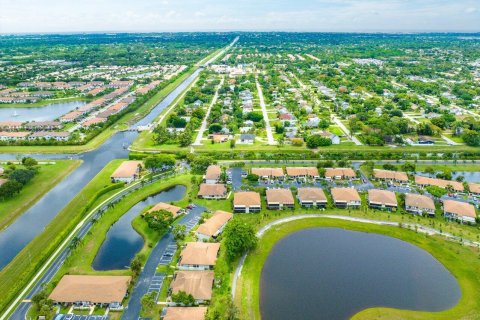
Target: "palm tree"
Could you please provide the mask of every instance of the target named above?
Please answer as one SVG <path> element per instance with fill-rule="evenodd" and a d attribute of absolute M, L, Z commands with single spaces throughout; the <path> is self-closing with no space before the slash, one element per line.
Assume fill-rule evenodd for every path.
<path fill-rule="evenodd" d="M 71 241 L 69 247 L 70 249 L 74 249 L 75 248 L 80 244 L 81 240 L 78 236 L 75 236 Z"/>

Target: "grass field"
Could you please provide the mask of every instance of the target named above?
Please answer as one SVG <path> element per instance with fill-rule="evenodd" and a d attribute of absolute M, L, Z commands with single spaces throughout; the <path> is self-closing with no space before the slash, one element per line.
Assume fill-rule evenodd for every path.
<path fill-rule="evenodd" d="M 53 163 L 40 164 L 38 174 L 22 189 L 18 195 L 10 199 L 0 202 L 0 230 L 2 230 L 12 223 L 17 218 L 66 176 L 79 166 L 81 162 L 80 160 L 58 160 Z"/>
<path fill-rule="evenodd" d="M 87 185 L 68 205 L 64 207 L 54 219 L 46 226 L 44 230 L 27 245 L 0 273 L 0 309 L 3 310 L 10 300 L 23 288 L 33 275 L 48 258 L 66 236 L 91 208 L 100 203 L 119 190 L 119 189 L 112 190 L 105 187 L 111 187 L 110 176 L 113 172 L 123 160 L 118 159 L 111 162 L 87 184 Z"/>
<path fill-rule="evenodd" d="M 304 219 L 277 226 L 269 230 L 260 241 L 258 247 L 248 255 L 242 271 L 236 296 L 236 303 L 239 308 L 242 319 L 260 319 L 260 279 L 261 271 L 270 251 L 278 240 L 293 232 L 306 228 L 323 227 L 335 227 L 364 232 L 377 233 L 401 239 L 411 243 L 429 252 L 449 269 L 458 281 L 462 292 L 462 297 L 458 305 L 451 309 L 441 312 L 418 312 L 385 308 L 373 308 L 362 311 L 352 318 L 357 320 L 370 319 L 434 319 L 438 320 L 445 319 L 478 319 L 480 312 L 480 302 L 477 298 L 480 287 L 480 262 L 478 249 L 468 248 L 436 237 L 432 237 L 399 228 L 379 226 L 345 221 L 333 221 L 325 219 Z"/>

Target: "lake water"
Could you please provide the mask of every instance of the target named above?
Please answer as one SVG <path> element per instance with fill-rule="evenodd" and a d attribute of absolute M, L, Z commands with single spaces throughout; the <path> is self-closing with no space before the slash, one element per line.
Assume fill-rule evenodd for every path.
<path fill-rule="evenodd" d="M 466 182 L 479 183 L 480 181 L 480 171 L 457 171 L 452 171 L 452 180 L 456 180 L 457 177 L 462 176 L 464 177 L 464 181 Z M 424 172 L 419 171 L 415 173 L 422 176 L 425 176 L 435 178 L 437 174 L 431 174 Z M 479 165 L 479 170 L 480 170 L 480 166 Z"/>
<path fill-rule="evenodd" d="M 136 204 L 129 210 L 116 222 L 112 225 L 93 262 L 92 267 L 96 270 L 108 270 L 127 269 L 131 261 L 144 245 L 144 240 L 133 228 L 131 224 L 132 220 L 147 206 L 156 204 L 160 202 L 180 201 L 185 195 L 186 189 L 182 184 L 176 186 L 149 197 Z"/>
<path fill-rule="evenodd" d="M 56 119 L 65 114 L 73 110 L 86 104 L 86 101 L 70 101 L 72 102 L 56 103 L 50 104 L 40 107 L 4 107 L 0 108 L 0 121 L 50 121 Z M 16 112 L 16 116 L 14 115 Z"/>
<path fill-rule="evenodd" d="M 406 242 L 393 238 L 375 234 L 356 232 L 333 228 L 313 228 L 295 232 L 280 240 L 274 247 L 268 257 L 261 275 L 261 292 L 260 305 L 263 320 L 320 319 L 347 319 L 366 308 L 379 306 L 412 310 L 439 311 L 453 307 L 459 301 L 461 294 L 457 281 L 443 265 L 427 252 Z"/>

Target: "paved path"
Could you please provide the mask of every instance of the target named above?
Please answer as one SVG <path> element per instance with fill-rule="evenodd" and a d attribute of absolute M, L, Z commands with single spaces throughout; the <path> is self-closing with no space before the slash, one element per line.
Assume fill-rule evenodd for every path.
<path fill-rule="evenodd" d="M 122 316 L 122 320 L 136 320 L 140 318 L 141 304 L 141 299 L 151 288 L 152 280 L 159 275 L 156 275 L 156 269 L 165 253 L 175 242 L 171 230 L 165 234 L 155 246 L 146 262 L 131 294 L 129 302 Z M 191 210 L 188 214 L 182 217 L 177 223 L 187 225 L 187 231 L 190 231 L 196 224 L 199 220 L 201 214 L 205 211 L 204 207 L 197 206 Z"/>
<path fill-rule="evenodd" d="M 262 111 L 265 123 L 265 127 L 267 136 L 268 145 L 275 145 L 276 143 L 273 137 L 272 131 L 265 103 L 262 89 L 258 81 L 258 79 L 256 79 L 256 85 L 260 102 L 260 104 Z"/>
<path fill-rule="evenodd" d="M 335 114 L 332 114 L 332 118 L 335 124 L 341 128 L 341 129 L 346 135 L 348 137 L 358 146 L 361 145 L 363 145 L 359 140 L 358 138 L 351 134 L 350 130 L 347 128 Z"/>
<path fill-rule="evenodd" d="M 303 215 L 300 215 L 282 218 L 278 220 L 269 223 L 256 232 L 256 236 L 261 239 L 267 231 L 274 226 L 293 221 L 304 219 L 319 218 L 334 219 L 364 223 L 385 226 L 399 227 L 401 223 L 396 222 L 368 219 L 355 217 L 336 215 L 312 214 L 307 214 Z M 447 240 L 456 242 L 471 247 L 480 247 L 480 242 L 477 242 L 463 239 L 452 234 L 443 232 L 439 230 L 418 224 L 412 223 L 402 223 L 403 228 L 408 229 L 416 230 L 417 232 L 429 235 L 438 235 L 443 236 Z M 235 296 L 238 279 L 241 273 L 247 254 L 245 254 L 240 260 L 235 271 L 232 284 L 232 290 L 231 292 L 233 299 Z"/>
<path fill-rule="evenodd" d="M 198 133 L 196 139 L 192 145 L 197 146 L 198 146 L 202 145 L 201 140 L 202 142 L 203 135 L 206 129 L 208 120 L 212 107 L 214 106 L 218 99 L 219 93 L 218 95 L 219 90 L 223 85 L 224 81 L 224 77 L 223 76 L 220 82 L 220 83 L 217 87 L 213 98 L 202 121 L 202 123 Z"/>

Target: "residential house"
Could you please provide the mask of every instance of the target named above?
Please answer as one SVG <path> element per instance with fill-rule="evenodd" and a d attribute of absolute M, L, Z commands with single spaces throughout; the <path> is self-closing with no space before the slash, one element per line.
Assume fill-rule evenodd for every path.
<path fill-rule="evenodd" d="M 131 160 L 122 162 L 118 168 L 112 173 L 111 178 L 112 182 L 121 182 L 130 183 L 139 178 L 142 166 L 142 161 Z"/>
<path fill-rule="evenodd" d="M 310 178 L 315 179 L 319 179 L 320 177 L 318 169 L 315 167 L 287 167 L 286 169 L 287 175 L 289 178 L 296 179 L 305 179 Z"/>
<path fill-rule="evenodd" d="M 431 216 L 435 216 L 435 205 L 433 199 L 427 196 L 418 194 L 413 194 L 407 193 L 405 196 L 405 207 L 406 211 L 415 215 L 423 215 L 425 214 Z"/>
<path fill-rule="evenodd" d="M 181 291 L 192 295 L 196 303 L 202 303 L 211 300 L 212 294 L 212 289 L 214 281 L 214 272 L 210 270 L 206 271 L 179 271 L 175 273 L 174 278 L 170 286 L 170 290 L 172 294 L 176 294 Z"/>
<path fill-rule="evenodd" d="M 335 206 L 341 208 L 357 208 L 361 206 L 361 199 L 356 189 L 352 188 L 332 188 L 331 191 L 332 196 Z"/>
<path fill-rule="evenodd" d="M 267 189 L 266 192 L 266 196 L 267 208 L 273 210 L 294 209 L 294 199 L 291 190 L 287 189 Z"/>
<path fill-rule="evenodd" d="M 29 140 L 42 139 L 50 140 L 52 139 L 58 141 L 68 141 L 70 137 L 70 132 L 65 132 L 45 131 L 39 131 L 32 133 L 28 138 Z"/>
<path fill-rule="evenodd" d="M 256 192 L 248 191 L 242 191 L 234 193 L 233 208 L 235 213 L 256 213 L 260 212 L 261 208 L 261 203 L 260 194 Z"/>
<path fill-rule="evenodd" d="M 208 184 L 216 184 L 220 181 L 221 173 L 221 167 L 217 165 L 211 165 L 207 167 L 206 173 L 203 178 L 203 181 Z"/>
<path fill-rule="evenodd" d="M 324 192 L 321 188 L 309 187 L 302 188 L 298 188 L 297 194 L 297 198 L 301 206 L 308 207 L 317 207 L 322 208 L 326 207 L 327 203 L 327 199 Z"/>
<path fill-rule="evenodd" d="M 3 131 L 5 132 L 0 132 L 0 141 L 9 141 L 26 140 L 26 139 L 30 134 L 30 132 L 7 132 Z"/>
<path fill-rule="evenodd" d="M 199 190 L 198 195 L 199 198 L 208 199 L 225 199 L 227 196 L 227 190 L 225 184 L 212 184 L 202 183 L 200 186 Z"/>
<path fill-rule="evenodd" d="M 470 183 L 468 184 L 469 188 L 469 194 L 476 197 L 480 196 L 480 184 L 478 183 Z"/>
<path fill-rule="evenodd" d="M 54 303 L 72 305 L 75 307 L 88 308 L 94 305 L 103 306 L 107 306 L 114 310 L 122 310 L 121 304 L 127 294 L 128 287 L 131 280 L 131 276 L 109 276 L 87 275 L 64 275 L 53 290 L 49 297 Z"/>
<path fill-rule="evenodd" d="M 274 179 L 283 180 L 285 176 L 282 168 L 252 168 L 251 171 L 252 174 L 256 175 L 260 178 L 265 180 Z"/>
<path fill-rule="evenodd" d="M 225 211 L 217 210 L 212 216 L 199 226 L 196 231 L 196 235 L 199 240 L 208 240 L 212 238 L 215 238 L 222 233 L 224 229 L 228 222 L 233 218 L 233 214 Z"/>
<path fill-rule="evenodd" d="M 174 219 L 186 211 L 180 207 L 166 203 L 162 202 L 160 202 L 147 211 L 146 214 L 161 210 L 165 210 L 170 212 L 170 214 L 171 212 Z"/>
<path fill-rule="evenodd" d="M 462 202 L 453 200 L 443 200 L 443 208 L 444 216 L 453 219 L 457 220 L 463 223 L 468 223 L 475 224 L 477 216 L 476 214 L 475 207 L 471 204 L 466 202 Z"/>
<path fill-rule="evenodd" d="M 23 122 L 19 121 L 0 121 L 0 130 L 7 130 L 5 131 L 17 130 L 21 129 L 23 126 Z"/>
<path fill-rule="evenodd" d="M 342 179 L 350 180 L 355 179 L 357 176 L 356 172 L 353 169 L 349 168 L 326 168 L 325 173 L 325 178 L 328 180 L 344 180 Z"/>
<path fill-rule="evenodd" d="M 168 307 L 164 316 L 162 320 L 205 320 L 208 307 Z"/>
<path fill-rule="evenodd" d="M 379 180 L 383 180 L 389 182 L 394 182 L 402 184 L 408 184 L 409 178 L 408 180 L 408 175 L 404 172 L 399 172 L 395 171 L 385 170 L 374 169 L 373 171 L 373 175 L 375 179 Z"/>
<path fill-rule="evenodd" d="M 368 191 L 368 203 L 370 208 L 376 209 L 392 211 L 397 209 L 398 205 L 397 199 L 395 193 L 387 190 L 372 189 Z"/>
<path fill-rule="evenodd" d="M 181 252 L 178 264 L 179 270 L 212 270 L 216 263 L 217 258 L 220 247 L 220 243 L 192 242 L 188 242 Z"/>
<path fill-rule="evenodd" d="M 241 134 L 239 140 L 237 140 L 237 143 L 240 144 L 254 144 L 255 139 L 255 135 L 253 134 Z"/>
<path fill-rule="evenodd" d="M 435 186 L 446 189 L 450 189 L 454 191 L 455 192 L 462 192 L 464 191 L 464 187 L 462 183 L 457 181 L 447 180 L 427 177 L 415 175 L 415 184 L 422 187 L 433 186 Z"/>

